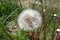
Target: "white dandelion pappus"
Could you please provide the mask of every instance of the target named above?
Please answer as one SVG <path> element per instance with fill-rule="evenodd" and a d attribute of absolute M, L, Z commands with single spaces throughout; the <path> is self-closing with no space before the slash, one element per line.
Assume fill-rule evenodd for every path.
<path fill-rule="evenodd" d="M 18 24 L 21 30 L 22 29 L 25 31 L 33 31 L 38 29 L 36 28 L 39 28 L 41 26 L 42 22 L 42 18 L 40 14 L 37 10 L 29 9 L 25 9 L 27 10 L 23 10 L 19 15 L 18 18 L 17 22 L 18 20 Z"/>
<path fill-rule="evenodd" d="M 60 32 L 60 29 L 55 30 L 58 32 Z"/>
<path fill-rule="evenodd" d="M 57 16 L 57 14 L 54 14 L 54 16 Z"/>

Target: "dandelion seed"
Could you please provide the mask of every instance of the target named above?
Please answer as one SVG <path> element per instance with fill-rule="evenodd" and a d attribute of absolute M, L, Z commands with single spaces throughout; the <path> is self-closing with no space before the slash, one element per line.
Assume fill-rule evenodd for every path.
<path fill-rule="evenodd" d="M 41 2 L 37 1 L 33 1 L 32 4 L 41 5 Z"/>
<path fill-rule="evenodd" d="M 41 2 L 36 1 L 35 4 L 41 5 Z"/>
<path fill-rule="evenodd" d="M 47 9 L 42 10 L 45 12 L 46 10 Z"/>
<path fill-rule="evenodd" d="M 57 14 L 54 14 L 54 16 L 57 16 Z"/>
<path fill-rule="evenodd" d="M 59 32 L 60 32 L 60 29 L 55 30 Z"/>

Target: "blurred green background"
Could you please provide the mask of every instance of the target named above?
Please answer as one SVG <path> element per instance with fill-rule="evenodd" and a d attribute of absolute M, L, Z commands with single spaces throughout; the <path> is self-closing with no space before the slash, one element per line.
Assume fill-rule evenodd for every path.
<path fill-rule="evenodd" d="M 15 24 L 17 24 L 17 18 L 19 14 L 21 11 L 24 10 L 24 8 L 22 10 L 21 5 L 19 5 L 19 0 L 0 0 L 0 40 L 28 40 L 28 38 L 25 31 L 18 29 L 18 31 L 17 32 L 12 32 L 8 30 L 8 27 L 12 25 L 9 24 L 11 22 L 11 24 L 13 24 L 13 26 L 15 26 Z M 43 0 L 44 2 L 43 4 L 44 7 L 43 7 L 46 11 L 45 11 L 45 23 L 46 23 L 46 40 L 51 40 L 52 34 L 54 29 L 54 26 L 57 26 L 58 25 L 58 28 L 60 28 L 60 26 L 58 25 L 59 22 L 58 20 L 59 18 L 54 18 L 54 14 L 57 14 L 57 16 L 60 16 L 60 6 L 59 6 L 60 4 L 59 3 L 60 1 L 59 0 L 54 0 L 54 1 L 50 0 L 47 1 L 47 0 Z M 37 4 L 31 4 L 31 7 L 30 8 L 32 8 L 32 9 L 37 9 L 39 12 L 42 12 L 41 8 L 42 9 L 41 5 L 38 5 L 38 7 L 36 7 Z M 40 32 L 40 38 L 41 38 L 41 40 L 43 40 L 44 39 L 43 33 L 45 32 L 43 31 L 43 26 L 40 28 L 41 29 L 41 32 Z M 56 40 L 56 38 L 53 39 Z M 48 4 L 50 2 L 50 4 Z M 11 21 L 13 21 L 13 23 Z M 32 38 L 30 38 L 32 40 Z M 25 1 L 25 0 L 22 1 Z M 26 4 L 25 4 L 26 5 Z M 26 9 L 26 8 L 25 8 Z M 42 14 L 42 13 L 41 13 Z M 54 25 L 55 24 L 55 25 Z M 38 30 L 39 31 L 39 30 Z M 56 32 L 55 32 L 56 33 Z M 60 35 L 60 34 L 59 34 Z"/>

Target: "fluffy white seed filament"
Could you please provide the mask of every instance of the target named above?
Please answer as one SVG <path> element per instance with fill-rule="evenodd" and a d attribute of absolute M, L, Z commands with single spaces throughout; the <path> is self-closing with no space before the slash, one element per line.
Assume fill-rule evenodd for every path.
<path fill-rule="evenodd" d="M 17 22 L 18 20 L 18 24 L 21 30 L 22 29 L 25 31 L 33 31 L 40 27 L 42 23 L 42 19 L 40 14 L 37 10 L 29 9 L 25 9 L 27 10 L 23 10 L 19 15 L 18 18 Z"/>

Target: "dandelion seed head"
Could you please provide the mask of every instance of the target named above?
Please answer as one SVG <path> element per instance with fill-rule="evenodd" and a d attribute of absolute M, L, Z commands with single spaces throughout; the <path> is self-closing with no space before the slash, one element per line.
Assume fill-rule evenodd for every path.
<path fill-rule="evenodd" d="M 25 10 L 24 10 L 19 14 L 18 19 L 17 21 L 20 28 L 21 29 L 23 29 L 25 31 L 31 31 L 35 30 L 40 27 L 42 23 L 42 19 L 40 13 L 36 10 L 31 9 L 27 9 Z"/>
<path fill-rule="evenodd" d="M 5 25 L 9 28 L 8 29 L 7 31 L 12 33 L 15 34 L 17 33 L 15 32 L 17 32 L 19 28 L 18 29 L 17 25 L 15 21 L 11 21 L 7 23 L 9 24 Z"/>

